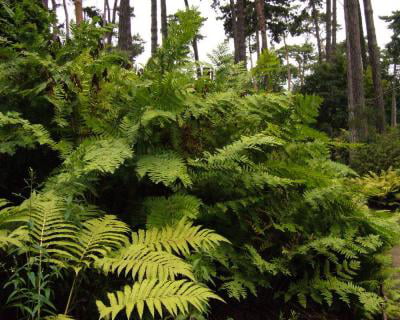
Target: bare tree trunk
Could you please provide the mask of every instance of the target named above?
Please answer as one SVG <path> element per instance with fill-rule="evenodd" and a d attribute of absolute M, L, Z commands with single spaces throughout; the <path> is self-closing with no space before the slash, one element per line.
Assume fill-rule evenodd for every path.
<path fill-rule="evenodd" d="M 363 67 L 361 55 L 360 32 L 360 20 L 357 0 L 344 0 L 344 5 L 346 28 L 348 75 L 348 93 L 349 115 L 349 124 L 351 140 L 353 142 L 366 141 L 368 134 L 368 130 L 365 109 L 365 101 L 363 79 Z"/>
<path fill-rule="evenodd" d="M 288 91 L 291 91 L 291 82 L 292 80 L 290 64 L 289 57 L 289 53 L 286 41 L 286 35 L 287 34 L 283 33 L 283 38 L 285 50 L 285 56 L 287 68 L 288 87 Z"/>
<path fill-rule="evenodd" d="M 268 48 L 267 37 L 266 28 L 265 9 L 265 5 L 264 0 L 256 0 L 256 10 L 257 14 L 258 30 L 260 31 L 261 37 L 261 51 Z"/>
<path fill-rule="evenodd" d="M 237 25 L 238 47 L 238 53 L 239 51 L 238 59 L 244 63 L 244 66 L 246 66 L 246 36 L 245 32 L 246 28 L 245 19 L 245 0 L 237 0 Z"/>
<path fill-rule="evenodd" d="M 59 34 L 58 24 L 57 13 L 57 5 L 56 0 L 52 0 L 52 11 L 55 17 L 52 28 L 53 28 L 52 36 L 53 40 L 56 40 Z"/>
<path fill-rule="evenodd" d="M 237 20 L 237 14 L 235 0 L 230 0 L 230 7 L 232 18 L 232 28 L 234 44 L 234 59 L 236 63 L 239 62 L 239 56 L 238 39 Z"/>
<path fill-rule="evenodd" d="M 111 18 L 110 21 L 112 24 L 115 24 L 116 20 L 116 14 L 118 6 L 118 0 L 114 0 L 112 16 L 112 20 Z M 108 35 L 108 41 L 107 41 L 109 45 L 112 45 L 113 32 L 110 32 Z"/>
<path fill-rule="evenodd" d="M 333 4 L 332 23 L 332 52 L 330 53 L 335 53 L 337 48 L 337 26 L 338 28 L 337 21 L 337 0 L 333 0 Z"/>
<path fill-rule="evenodd" d="M 314 24 L 316 35 L 317 44 L 318 52 L 318 58 L 320 64 L 322 61 L 322 47 L 320 35 L 320 30 L 318 18 L 318 13 L 315 4 L 315 0 L 310 0 L 311 2 L 312 12 L 312 16 Z"/>
<path fill-rule="evenodd" d="M 250 67 L 252 70 L 253 66 L 253 61 L 251 47 L 251 37 L 250 35 L 246 38 L 248 38 L 248 45 L 249 51 Z"/>
<path fill-rule="evenodd" d="M 366 70 L 368 66 L 367 53 L 367 46 L 366 44 L 364 32 L 362 19 L 361 8 L 359 0 L 357 0 L 358 11 L 359 23 L 360 36 L 361 48 L 361 53 L 363 65 L 364 70 Z"/>
<path fill-rule="evenodd" d="M 78 25 L 82 23 L 83 21 L 83 13 L 82 0 L 76 0 L 74 1 L 75 5 L 75 12 L 76 24 Z"/>
<path fill-rule="evenodd" d="M 157 0 L 151 0 L 151 51 L 153 55 L 157 50 L 158 44 L 158 26 L 157 19 L 158 15 L 157 10 Z"/>
<path fill-rule="evenodd" d="M 392 96 L 391 115 L 391 126 L 395 128 L 396 126 L 397 128 L 397 90 L 396 86 L 397 86 L 396 76 L 397 70 L 397 66 L 395 62 L 394 67 L 394 77 L 392 85 Z"/>
<path fill-rule="evenodd" d="M 66 35 L 66 39 L 69 39 L 70 37 L 70 32 L 69 19 L 68 8 L 66 2 L 66 0 L 63 0 L 63 6 L 65 18 L 65 23 Z"/>
<path fill-rule="evenodd" d="M 326 0 L 326 59 L 329 63 L 331 61 L 331 57 L 332 39 L 332 4 L 331 0 Z"/>
<path fill-rule="evenodd" d="M 200 59 L 199 58 L 198 46 L 197 39 L 197 35 L 193 38 L 192 44 L 194 56 L 196 62 L 199 63 Z M 198 65 L 196 69 L 197 73 L 197 76 L 200 77 L 201 77 L 201 71 L 199 66 Z M 184 0 L 185 6 L 188 11 L 190 9 L 188 0 Z"/>
<path fill-rule="evenodd" d="M 384 100 L 381 73 L 380 54 L 376 36 L 371 0 L 364 0 L 364 6 L 367 31 L 368 42 L 369 58 L 372 71 L 373 82 L 375 99 L 378 110 L 377 109 L 376 125 L 378 132 L 383 133 L 385 130 L 386 124 L 385 105 Z"/>
<path fill-rule="evenodd" d="M 130 51 L 132 47 L 131 23 L 131 13 L 130 0 L 121 0 L 120 4 L 119 17 L 119 28 L 118 39 L 118 48 L 125 51 Z"/>
<path fill-rule="evenodd" d="M 259 58 L 260 54 L 260 45 L 259 34 L 259 30 L 257 29 L 255 33 L 256 43 L 256 48 L 257 58 Z"/>
<path fill-rule="evenodd" d="M 168 33 L 167 26 L 167 11 L 166 0 L 161 0 L 161 30 L 163 42 L 167 37 Z"/>

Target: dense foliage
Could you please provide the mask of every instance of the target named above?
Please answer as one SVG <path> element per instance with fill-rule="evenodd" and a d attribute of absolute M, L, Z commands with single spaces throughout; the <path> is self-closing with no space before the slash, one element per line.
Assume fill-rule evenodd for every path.
<path fill-rule="evenodd" d="M 158 318 L 169 315 L 178 319 L 199 319 L 215 312 L 222 320 L 234 316 L 237 303 L 259 295 L 266 305 L 275 307 L 268 312 L 271 319 L 307 319 L 308 315 L 358 319 L 376 318 L 394 305 L 390 297 L 383 298 L 382 287 L 389 280 L 387 252 L 398 241 L 397 214 L 371 210 L 367 205 L 368 192 L 362 191 L 353 169 L 331 160 L 331 142 L 327 135 L 314 129 L 322 100 L 318 96 L 259 91 L 250 85 L 250 78 L 277 75 L 267 62 L 250 74 L 222 48 L 214 53 L 215 77 L 196 77 L 195 67 L 188 57 L 189 46 L 203 21 L 194 9 L 176 13 L 168 28 L 168 38 L 138 75 L 122 53 L 103 48 L 102 40 L 109 30 L 94 19 L 73 27 L 73 39 L 62 43 L 50 33 L 51 16 L 37 5 L 32 10 L 44 16 L 38 21 L 29 15 L 30 0 L 8 5 L 1 1 L 0 76 L 0 151 L 3 170 L 0 183 L 2 194 L 0 217 L 1 298 L 6 319 L 85 319 Z M 264 52 L 266 61 L 277 61 L 271 52 Z M 28 38 L 20 26 L 20 21 L 30 29 Z"/>

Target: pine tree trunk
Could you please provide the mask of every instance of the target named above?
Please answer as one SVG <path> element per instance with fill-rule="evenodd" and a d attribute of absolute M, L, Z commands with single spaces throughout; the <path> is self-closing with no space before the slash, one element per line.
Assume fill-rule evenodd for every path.
<path fill-rule="evenodd" d="M 329 63 L 331 61 L 331 57 L 332 39 L 332 4 L 331 0 L 326 0 L 326 59 Z"/>
<path fill-rule="evenodd" d="M 260 45 L 259 34 L 259 30 L 257 29 L 255 33 L 256 47 L 257 58 L 259 58 L 260 54 Z"/>
<path fill-rule="evenodd" d="M 361 10 L 361 8 L 359 0 L 357 0 L 358 11 L 359 23 L 360 36 L 361 48 L 361 53 L 363 65 L 364 70 L 366 70 L 368 66 L 367 53 L 367 46 L 366 44 L 364 32 L 363 25 Z"/>
<path fill-rule="evenodd" d="M 291 84 L 292 78 L 290 64 L 289 57 L 289 53 L 286 41 L 286 36 L 284 32 L 283 35 L 283 39 L 285 51 L 285 56 L 287 68 L 288 87 L 288 89 L 289 93 L 291 90 Z"/>
<path fill-rule="evenodd" d="M 397 86 L 396 76 L 397 70 L 397 66 L 395 62 L 394 67 L 394 76 L 392 86 L 392 96 L 391 115 L 391 125 L 393 128 L 397 127 L 397 90 L 396 86 Z"/>
<path fill-rule="evenodd" d="M 197 40 L 197 36 L 195 36 L 192 42 L 193 51 L 195 60 L 198 64 L 200 60 L 199 58 L 198 45 Z M 201 77 L 201 70 L 199 66 L 198 65 L 196 69 L 197 73 L 197 76 L 200 77 Z M 188 0 L 184 0 L 185 6 L 188 11 L 190 8 Z"/>
<path fill-rule="evenodd" d="M 234 0 L 230 0 L 230 7 L 232 18 L 232 28 L 234 44 L 234 57 L 235 63 L 238 63 L 239 61 L 239 54 L 238 37 L 237 18 L 237 14 L 236 5 Z"/>
<path fill-rule="evenodd" d="M 368 44 L 369 58 L 372 71 L 373 82 L 375 101 L 377 109 L 376 126 L 378 132 L 383 133 L 385 130 L 386 124 L 385 105 L 384 101 L 382 83 L 381 72 L 380 55 L 379 48 L 377 42 L 376 33 L 374 24 L 373 11 L 371 3 L 371 0 L 364 0 L 364 6 L 367 31 Z"/>
<path fill-rule="evenodd" d="M 167 37 L 168 33 L 167 26 L 167 11 L 166 0 L 161 0 L 161 30 L 163 42 Z"/>
<path fill-rule="evenodd" d="M 268 48 L 267 37 L 266 27 L 265 10 L 265 5 L 264 0 L 256 0 L 256 10 L 257 14 L 258 30 L 260 31 L 261 37 L 261 51 Z"/>
<path fill-rule="evenodd" d="M 112 19 L 109 21 L 113 24 L 115 24 L 116 20 L 116 14 L 118 6 L 118 0 L 114 0 L 112 16 Z M 113 32 L 110 32 L 108 35 L 108 44 L 111 45 L 112 45 L 112 42 Z"/>
<path fill-rule="evenodd" d="M 239 53 L 238 57 L 239 61 L 243 62 L 245 67 L 246 65 L 246 34 L 245 13 L 245 0 L 237 0 L 237 25 L 238 45 L 238 49 Z"/>
<path fill-rule="evenodd" d="M 158 15 L 157 10 L 157 0 L 151 0 L 151 51 L 153 55 L 157 50 L 158 44 L 158 26 L 157 19 Z"/>
<path fill-rule="evenodd" d="M 337 46 L 337 6 L 337 0 L 333 0 L 333 4 L 332 23 L 332 52 L 330 53 L 334 54 L 336 52 Z"/>
<path fill-rule="evenodd" d="M 365 108 L 365 101 L 363 79 L 363 67 L 361 55 L 360 30 L 360 20 L 357 0 L 345 0 L 344 4 L 346 31 L 347 55 L 348 104 L 349 120 L 350 138 L 351 142 L 355 142 L 366 141 L 368 135 L 368 131 Z"/>
<path fill-rule="evenodd" d="M 312 9 L 312 17 L 313 19 L 316 36 L 318 52 L 318 57 L 319 63 L 322 63 L 322 47 L 320 35 L 320 30 L 318 18 L 318 13 L 315 4 L 315 0 L 310 0 Z"/>
<path fill-rule="evenodd" d="M 58 26 L 57 11 L 57 5 L 56 0 L 52 0 L 52 11 L 55 17 L 52 28 L 53 28 L 52 36 L 53 40 L 56 40 L 59 34 Z"/>
<path fill-rule="evenodd" d="M 68 39 L 70 38 L 70 34 L 69 17 L 68 8 L 66 2 L 66 0 L 63 0 L 63 6 L 65 18 L 65 25 L 66 35 L 66 39 Z"/>
<path fill-rule="evenodd" d="M 253 60 L 251 48 L 251 36 L 249 36 L 247 37 L 248 43 L 249 55 L 250 65 L 251 70 L 253 67 Z"/>
<path fill-rule="evenodd" d="M 83 13 L 82 0 L 75 0 L 75 10 L 76 24 L 78 25 L 82 23 L 83 21 Z"/>
<path fill-rule="evenodd" d="M 121 0 L 120 4 L 119 13 L 119 17 L 118 48 L 125 51 L 130 51 L 132 47 L 131 22 L 131 13 L 130 0 Z"/>

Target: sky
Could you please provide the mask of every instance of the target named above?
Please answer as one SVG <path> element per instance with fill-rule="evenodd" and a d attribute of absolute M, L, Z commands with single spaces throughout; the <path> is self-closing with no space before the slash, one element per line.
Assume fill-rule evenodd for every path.
<path fill-rule="evenodd" d="M 221 43 L 226 39 L 222 21 L 217 19 L 218 14 L 211 7 L 211 0 L 189 0 L 189 4 L 198 8 L 202 15 L 206 20 L 201 30 L 201 34 L 205 37 L 199 43 L 200 60 L 207 61 L 207 55 Z M 146 41 L 144 53 L 138 57 L 137 62 L 141 64 L 145 63 L 150 55 L 151 40 L 150 29 L 151 22 L 150 17 L 150 11 L 151 0 L 131 0 L 131 5 L 134 5 L 135 15 L 132 21 L 132 33 L 138 33 Z M 386 23 L 379 18 L 379 16 L 390 15 L 393 10 L 400 10 L 400 0 L 371 0 L 374 12 L 376 32 L 379 45 L 383 47 L 386 43 L 390 41 L 391 32 L 387 27 Z M 167 0 L 167 6 L 168 14 L 172 14 L 178 10 L 185 8 L 183 0 Z M 103 8 L 104 0 L 83 0 L 83 6 L 95 6 L 99 8 Z M 338 23 L 344 27 L 343 8 L 343 0 L 338 0 Z M 338 41 L 344 40 L 345 35 L 342 29 L 338 34 Z M 290 39 L 288 43 L 298 43 L 305 40 L 297 37 L 296 39 Z M 72 0 L 69 0 L 70 4 L 69 8 L 70 16 L 73 16 L 73 9 Z M 61 21 L 63 18 L 62 8 L 58 8 L 58 14 Z M 113 0 L 108 1 L 113 4 Z"/>

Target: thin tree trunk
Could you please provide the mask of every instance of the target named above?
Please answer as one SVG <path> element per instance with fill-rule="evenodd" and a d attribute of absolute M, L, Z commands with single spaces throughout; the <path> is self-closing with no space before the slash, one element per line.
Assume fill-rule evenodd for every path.
<path fill-rule="evenodd" d="M 289 53 L 286 41 L 286 35 L 287 34 L 283 33 L 283 37 L 285 52 L 285 56 L 287 68 L 288 87 L 288 91 L 291 91 L 291 82 L 292 80 L 290 64 L 289 57 Z"/>
<path fill-rule="evenodd" d="M 333 5 L 332 22 L 332 52 L 330 53 L 335 53 L 337 48 L 337 29 L 338 25 L 337 24 L 337 0 L 331 0 L 333 1 Z"/>
<path fill-rule="evenodd" d="M 196 63 L 199 63 L 200 59 L 199 58 L 198 46 L 197 39 L 197 35 L 193 38 L 192 44 L 194 56 Z M 196 69 L 197 73 L 197 76 L 200 77 L 201 77 L 201 70 L 199 66 L 198 65 Z M 190 8 L 188 0 L 184 0 L 185 6 L 188 11 Z"/>
<path fill-rule="evenodd" d="M 239 55 L 238 36 L 237 18 L 236 5 L 234 0 L 230 0 L 230 7 L 232 18 L 232 28 L 234 44 L 234 57 L 235 63 L 238 63 L 239 61 Z"/>
<path fill-rule="evenodd" d="M 256 10 L 257 14 L 258 30 L 260 31 L 261 37 L 261 51 L 268 48 L 267 37 L 266 28 L 265 9 L 265 5 L 264 0 L 256 0 Z"/>
<path fill-rule="evenodd" d="M 395 128 L 396 126 L 397 128 L 397 90 L 396 86 L 397 86 L 396 76 L 397 70 L 397 66 L 395 62 L 394 67 L 394 76 L 392 86 L 392 96 L 391 115 L 391 126 Z"/>
<path fill-rule="evenodd" d="M 130 51 L 132 47 L 131 23 L 131 13 L 130 0 L 121 0 L 120 4 L 119 17 L 119 23 L 118 44 L 118 48 L 125 51 Z"/>
<path fill-rule="evenodd" d="M 259 34 L 259 30 L 257 29 L 255 33 L 256 47 L 257 58 L 259 58 L 260 54 L 260 45 Z"/>
<path fill-rule="evenodd" d="M 378 110 L 377 109 L 376 125 L 378 132 L 383 133 L 385 130 L 386 124 L 385 105 L 384 100 L 381 73 L 380 54 L 376 36 L 371 0 L 364 0 L 365 20 L 366 18 L 367 34 L 368 42 L 369 58 L 372 71 L 373 82 L 374 92 L 375 99 Z"/>
<path fill-rule="evenodd" d="M 52 37 L 55 41 L 59 34 L 58 26 L 57 11 L 57 5 L 56 0 L 52 0 L 52 10 L 55 17 L 52 28 L 53 28 Z"/>
<path fill-rule="evenodd" d="M 168 33 L 167 26 L 167 11 L 166 0 L 161 0 L 161 30 L 163 42 L 167 37 Z"/>
<path fill-rule="evenodd" d="M 154 55 L 157 50 L 158 44 L 158 26 L 157 19 L 158 15 L 157 10 L 157 0 L 151 0 L 151 51 Z"/>
<path fill-rule="evenodd" d="M 65 23 L 66 35 L 66 39 L 69 39 L 70 37 L 70 32 L 69 19 L 68 8 L 66 2 L 66 0 L 63 0 L 63 6 L 65 18 Z"/>
<path fill-rule="evenodd" d="M 349 118 L 350 138 L 351 142 L 366 141 L 368 134 L 368 130 L 365 109 L 365 101 L 363 79 L 363 67 L 361 55 L 360 32 L 360 20 L 357 0 L 344 0 L 344 5 L 346 28 L 347 58 L 348 68 L 347 66 L 348 80 L 348 94 Z"/>
<path fill-rule="evenodd" d="M 118 0 L 114 0 L 112 16 L 112 19 L 109 21 L 113 24 L 115 24 L 116 20 L 116 14 L 118 6 Z M 112 45 L 113 32 L 111 31 L 108 35 L 108 41 L 107 41 L 110 46 Z"/>
<path fill-rule="evenodd" d="M 245 0 L 237 0 L 237 27 L 238 41 L 239 61 L 241 61 L 245 64 L 243 65 L 246 66 L 246 37 L 245 33 L 246 29 L 245 18 Z"/>
<path fill-rule="evenodd" d="M 43 7 L 48 10 L 49 8 L 48 4 L 48 0 L 42 0 Z"/>
<path fill-rule="evenodd" d="M 74 1 L 75 5 L 75 12 L 76 24 L 78 25 L 82 23 L 83 21 L 83 13 L 82 0 L 76 0 Z"/>
<path fill-rule="evenodd" d="M 320 35 L 320 30 L 318 18 L 318 13 L 315 4 L 315 0 L 310 0 L 311 2 L 312 12 L 312 16 L 314 24 L 316 36 L 318 52 L 318 58 L 320 64 L 322 61 L 322 47 Z"/>
<path fill-rule="evenodd" d="M 326 59 L 329 63 L 331 61 L 331 57 L 332 39 L 332 4 L 331 0 L 327 0 L 326 3 Z"/>
<path fill-rule="evenodd" d="M 361 53 L 363 65 L 364 70 L 366 70 L 368 66 L 367 53 L 367 46 L 366 44 L 364 32 L 363 25 L 361 10 L 361 8 L 359 0 L 355 0 L 357 1 L 358 10 L 359 24 L 360 35 L 361 49 Z"/>
<path fill-rule="evenodd" d="M 253 66 L 253 61 L 251 47 L 251 36 L 246 37 L 248 38 L 248 43 L 249 53 L 250 67 L 252 70 Z"/>

